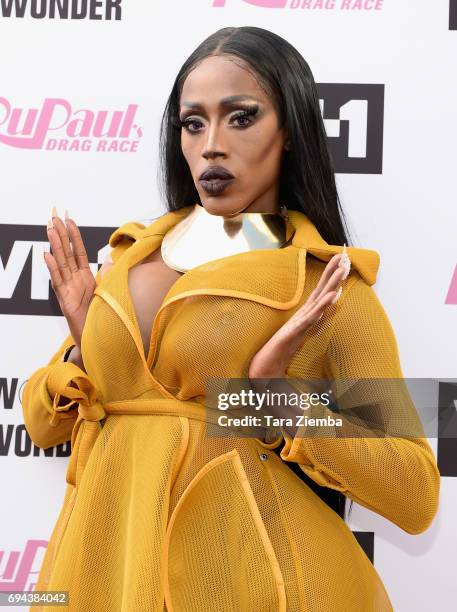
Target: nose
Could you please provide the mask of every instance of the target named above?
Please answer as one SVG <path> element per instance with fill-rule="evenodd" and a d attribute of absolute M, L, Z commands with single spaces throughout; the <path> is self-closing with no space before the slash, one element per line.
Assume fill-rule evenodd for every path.
<path fill-rule="evenodd" d="M 221 131 L 218 127 L 216 123 L 212 123 L 207 131 L 207 138 L 202 152 L 202 156 L 206 159 L 213 159 L 220 156 L 226 156 L 226 149 L 222 139 Z"/>

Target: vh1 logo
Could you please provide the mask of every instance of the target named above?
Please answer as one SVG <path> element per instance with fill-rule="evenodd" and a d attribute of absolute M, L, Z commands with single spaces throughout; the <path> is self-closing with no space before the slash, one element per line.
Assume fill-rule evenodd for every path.
<path fill-rule="evenodd" d="M 452 30 L 457 30 L 457 0 L 450 0 L 449 21 L 449 29 Z"/>
<path fill-rule="evenodd" d="M 6 225 L 0 225 L 0 314 L 53 315 L 60 315 L 61 311 L 56 297 L 50 283 L 50 275 L 43 256 L 43 251 L 50 251 L 50 245 L 47 238 L 46 225 L 35 226 L 29 225 Z M 116 228 L 106 227 L 79 227 L 86 248 L 89 260 L 97 262 L 89 265 L 95 274 L 111 248 L 108 243 L 109 237 Z"/>
<path fill-rule="evenodd" d="M 347 83 L 317 83 L 320 106 L 334 168 L 336 173 L 382 174 L 383 152 L 384 100 L 385 88 L 383 84 Z"/>

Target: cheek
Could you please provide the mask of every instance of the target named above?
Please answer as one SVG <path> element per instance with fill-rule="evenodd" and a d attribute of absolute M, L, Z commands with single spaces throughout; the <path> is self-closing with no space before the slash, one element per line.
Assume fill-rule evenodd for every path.
<path fill-rule="evenodd" d="M 182 136 L 181 137 L 181 148 L 183 153 L 186 158 L 189 153 L 189 148 L 190 150 L 189 144 L 187 141 L 186 137 Z"/>
<path fill-rule="evenodd" d="M 268 126 L 264 128 L 256 126 L 251 129 L 251 134 L 249 134 L 239 151 L 240 156 L 251 165 L 257 165 L 260 167 L 274 165 L 279 161 L 282 153 L 282 140 L 279 133 Z"/>
<path fill-rule="evenodd" d="M 196 147 L 195 142 L 190 139 L 187 135 L 183 134 L 181 137 L 181 146 L 182 152 L 184 156 L 190 167 L 192 167 L 192 163 L 196 156 Z"/>
<path fill-rule="evenodd" d="M 269 185 L 277 179 L 279 175 L 283 144 L 278 132 L 256 128 L 242 144 L 238 150 L 238 156 L 239 164 L 243 178 L 243 182 L 247 182 L 256 187 Z"/>

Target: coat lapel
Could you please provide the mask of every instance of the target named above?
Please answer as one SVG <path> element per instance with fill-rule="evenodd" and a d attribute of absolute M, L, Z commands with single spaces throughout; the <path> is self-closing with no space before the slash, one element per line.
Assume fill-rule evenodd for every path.
<path fill-rule="evenodd" d="M 297 247 L 305 250 L 319 259 L 326 262 L 330 260 L 335 254 L 342 252 L 344 246 L 330 244 L 325 241 L 320 234 L 315 226 L 305 214 L 299 211 L 289 211 L 289 217 L 296 230 L 294 235 L 292 244 Z M 369 285 L 373 285 L 376 281 L 377 274 L 379 269 L 380 258 L 378 252 L 368 249 L 347 246 L 346 251 L 351 261 L 351 265 Z"/>
<path fill-rule="evenodd" d="M 189 294 L 218 294 L 249 299 L 280 309 L 290 309 L 297 305 L 302 294 L 305 280 L 306 254 L 309 253 L 327 263 L 334 254 L 342 252 L 344 246 L 328 244 L 305 214 L 299 211 L 291 210 L 288 215 L 295 230 L 291 245 L 282 249 L 262 249 L 238 254 L 207 262 L 188 271 L 172 286 L 164 301 L 163 306 Z M 146 254 L 158 248 L 166 232 L 194 209 L 193 205 L 164 215 L 139 232 L 141 238 L 147 242 Z M 346 247 L 352 266 L 370 286 L 375 283 L 379 266 L 379 254 L 373 250 L 354 247 Z M 110 245 L 115 246 L 120 238 L 128 232 L 130 226 L 136 233 L 141 226 L 137 223 L 131 223 L 115 231 L 110 240 Z M 134 257 L 131 266 L 140 259 Z"/>
<path fill-rule="evenodd" d="M 306 273 L 306 257 L 308 252 L 326 263 L 333 255 L 342 251 L 344 246 L 328 244 L 305 214 L 299 211 L 289 210 L 289 218 L 295 229 L 291 245 L 281 249 L 262 249 L 238 254 L 207 262 L 191 269 L 178 278 L 166 295 L 155 317 L 151 335 L 153 340 L 163 309 L 177 300 L 196 295 L 218 295 L 251 300 L 281 310 L 287 310 L 297 306 L 304 292 Z M 177 210 L 166 213 L 146 227 L 138 222 L 129 222 L 120 227 L 110 236 L 109 243 L 115 250 L 112 255 L 116 264 L 109 269 L 94 292 L 107 301 L 121 318 L 133 337 L 146 367 L 151 363 L 154 351 L 151 345 L 147 360 L 144 353 L 139 329 L 128 286 L 128 270 L 159 248 L 166 232 L 193 210 L 194 204 Z M 352 266 L 369 285 L 374 284 L 379 266 L 379 256 L 376 251 L 352 247 L 346 247 Z"/>

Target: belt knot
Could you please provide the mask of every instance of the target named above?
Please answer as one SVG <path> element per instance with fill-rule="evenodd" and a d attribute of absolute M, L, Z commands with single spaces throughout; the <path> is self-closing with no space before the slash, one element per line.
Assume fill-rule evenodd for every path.
<path fill-rule="evenodd" d="M 47 409 L 51 412 L 50 425 L 58 424 L 61 419 L 74 418 L 74 407 L 78 405 L 78 415 L 72 430 L 71 439 L 71 454 L 67 469 L 66 481 L 77 488 L 92 450 L 101 429 L 100 421 L 105 418 L 106 412 L 98 392 L 87 374 L 75 364 L 68 362 L 62 362 L 54 367 L 47 380 L 48 389 L 53 398 L 52 406 Z M 60 405 L 61 396 L 70 400 L 65 404 Z"/>
<path fill-rule="evenodd" d="M 105 418 L 106 414 L 98 392 L 87 374 L 76 365 L 70 362 L 62 362 L 54 367 L 48 378 L 47 384 L 49 392 L 53 397 L 52 405 L 48 409 L 51 415 L 49 421 L 50 425 L 56 425 L 63 419 L 74 418 L 74 413 L 72 409 L 78 405 L 78 412 L 81 417 L 88 421 L 99 421 Z M 64 404 L 60 403 L 62 397 L 70 400 Z"/>
<path fill-rule="evenodd" d="M 106 413 L 103 405 L 100 401 L 96 401 L 93 403 L 86 405 L 82 403 L 79 404 L 78 412 L 81 417 L 87 421 L 98 421 L 102 420 L 106 417 Z"/>

